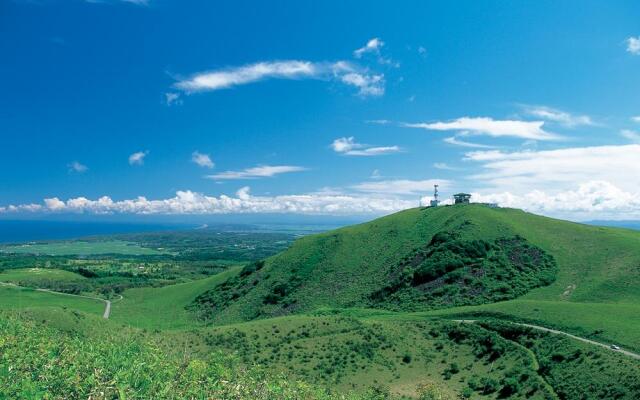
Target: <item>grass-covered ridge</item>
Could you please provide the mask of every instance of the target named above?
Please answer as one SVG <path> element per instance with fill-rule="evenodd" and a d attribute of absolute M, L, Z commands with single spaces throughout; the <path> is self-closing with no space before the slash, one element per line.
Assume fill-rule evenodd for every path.
<path fill-rule="evenodd" d="M 319 307 L 374 307 L 391 309 L 422 310 L 460 305 L 486 303 L 515 298 L 534 288 L 553 282 L 557 268 L 552 256 L 527 240 L 526 235 L 495 219 L 491 214 L 503 212 L 476 205 L 407 210 L 366 223 L 300 239 L 287 251 L 246 268 L 243 272 L 197 298 L 192 307 L 204 318 L 220 321 L 237 321 L 309 311 Z"/>

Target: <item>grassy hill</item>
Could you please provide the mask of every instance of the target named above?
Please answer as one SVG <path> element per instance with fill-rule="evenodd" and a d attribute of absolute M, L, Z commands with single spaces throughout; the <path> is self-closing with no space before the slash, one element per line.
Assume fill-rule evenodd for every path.
<path fill-rule="evenodd" d="M 640 348 L 640 324 L 634 323 L 640 314 L 640 233 L 624 229 L 597 227 L 543 217 L 513 209 L 491 208 L 480 205 L 456 206 L 407 210 L 366 223 L 299 239 L 289 250 L 249 267 L 201 296 L 191 306 L 201 317 L 219 323 L 234 322 L 306 312 L 325 307 L 343 308 L 356 307 L 411 311 L 447 309 L 446 314 L 469 309 L 457 307 L 487 303 L 477 308 L 543 321 L 555 325 L 583 331 L 636 348 Z M 632 318 L 622 322 L 612 313 L 595 322 L 590 313 L 601 305 L 619 304 L 622 313 Z M 449 235 L 444 246 L 438 236 Z M 474 253 L 473 246 L 486 248 Z"/>

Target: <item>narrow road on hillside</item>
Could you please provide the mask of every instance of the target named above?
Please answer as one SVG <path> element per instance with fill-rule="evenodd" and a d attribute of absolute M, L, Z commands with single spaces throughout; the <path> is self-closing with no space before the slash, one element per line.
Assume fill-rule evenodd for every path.
<path fill-rule="evenodd" d="M 0 282 L 0 285 L 13 287 L 20 289 L 30 289 L 41 292 L 52 293 L 50 294 L 69 296 L 89 299 L 99 301 L 105 303 L 105 309 L 103 314 L 103 318 L 107 319 L 110 317 L 112 301 L 104 299 L 95 297 L 80 295 L 71 294 L 59 292 L 47 289 L 37 289 L 21 286 L 11 283 L 4 282 Z M 123 296 L 119 295 L 121 297 L 113 302 L 123 300 Z"/>
<path fill-rule="evenodd" d="M 599 342 L 585 338 L 574 335 L 566 332 L 548 328 L 541 326 L 523 323 L 510 322 L 516 325 L 527 327 L 538 330 L 554 334 L 563 335 L 582 342 L 602 347 L 613 352 L 620 353 L 633 358 L 640 360 L 640 354 L 632 352 L 627 350 L 621 349 L 614 349 L 609 345 Z M 455 322 L 468 323 L 474 323 L 479 320 L 454 320 Z"/>

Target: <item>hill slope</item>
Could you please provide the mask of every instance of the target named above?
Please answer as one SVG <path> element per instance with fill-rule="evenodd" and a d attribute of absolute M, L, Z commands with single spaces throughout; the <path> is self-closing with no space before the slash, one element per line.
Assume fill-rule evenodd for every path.
<path fill-rule="evenodd" d="M 228 322 L 303 312 L 322 307 L 362 307 L 412 311 L 496 302 L 522 296 L 526 299 L 590 302 L 637 302 L 640 294 L 640 233 L 627 230 L 589 226 L 529 214 L 519 210 L 489 208 L 479 204 L 421 209 L 410 209 L 366 223 L 300 239 L 287 251 L 247 268 L 237 276 L 198 297 L 192 307 L 204 318 Z"/>

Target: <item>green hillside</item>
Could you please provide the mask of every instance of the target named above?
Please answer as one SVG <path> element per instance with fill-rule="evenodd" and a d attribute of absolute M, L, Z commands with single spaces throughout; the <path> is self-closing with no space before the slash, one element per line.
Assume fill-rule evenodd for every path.
<path fill-rule="evenodd" d="M 396 395 L 415 397 L 420 387 L 436 385 L 453 398 L 483 396 L 488 399 L 503 398 L 506 392 L 501 390 L 512 376 L 517 376 L 522 383 L 517 393 L 508 393 L 513 398 L 529 398 L 536 399 L 553 398 L 553 391 L 537 373 L 534 358 L 527 352 L 496 334 L 472 325 L 446 321 L 382 321 L 329 315 L 325 316 L 287 316 L 205 329 L 189 334 L 173 333 L 173 340 L 183 340 L 197 353 L 205 354 L 220 349 L 234 352 L 245 365 L 261 365 L 272 371 L 280 372 L 301 380 L 319 383 L 343 393 L 351 390 L 362 392 L 371 387 L 381 387 Z"/>
<path fill-rule="evenodd" d="M 103 321 L 78 313 L 71 315 L 56 315 L 75 326 L 75 334 L 38 322 L 42 314 L 15 313 L 0 312 L 0 398 L 5 399 L 164 399 L 305 399 L 329 400 L 333 399 L 369 400 L 382 399 L 374 393 L 335 395 L 324 389 L 288 379 L 284 375 L 268 374 L 261 370 L 242 368 L 231 358 L 213 352 L 205 359 L 178 357 L 164 352 L 155 339 L 132 331 L 120 329 Z M 87 332 L 89 324 L 101 324 L 101 333 L 93 329 L 88 337 L 81 332 Z"/>
<path fill-rule="evenodd" d="M 457 313 L 457 306 L 488 304 L 474 309 L 484 309 L 547 322 L 553 325 L 579 329 L 639 349 L 640 324 L 634 324 L 640 311 L 640 233 L 628 230 L 590 226 L 542 217 L 514 209 L 492 208 L 480 205 L 466 205 L 406 210 L 371 222 L 298 239 L 289 250 L 246 268 L 239 274 L 198 297 L 191 307 L 201 318 L 217 322 L 233 322 L 306 312 L 324 307 L 339 308 L 357 307 L 409 311 L 424 311 L 446 309 L 445 313 Z M 632 316 L 632 321 L 608 325 L 606 320 L 615 318 L 610 314 L 595 322 L 589 311 L 599 304 L 618 304 Z"/>

